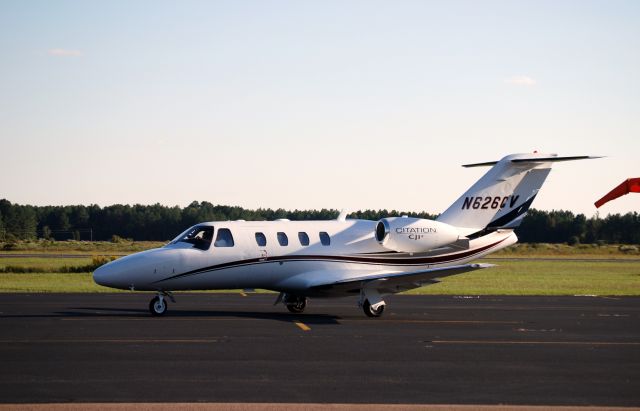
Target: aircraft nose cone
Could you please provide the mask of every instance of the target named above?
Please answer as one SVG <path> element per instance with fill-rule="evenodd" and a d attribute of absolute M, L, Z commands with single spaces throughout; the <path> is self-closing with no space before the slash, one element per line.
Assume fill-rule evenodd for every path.
<path fill-rule="evenodd" d="M 105 265 L 99 267 L 94 271 L 93 275 L 93 279 L 96 284 L 104 286 L 109 286 L 110 284 L 109 280 L 110 274 L 109 276 L 109 271 L 112 271 Z"/>
<path fill-rule="evenodd" d="M 159 267 L 170 265 L 174 258 L 171 254 L 162 249 L 155 249 L 129 255 L 110 262 L 97 268 L 93 274 L 93 279 L 96 284 L 112 288 L 136 290 L 155 289 L 152 284 L 157 279 L 156 273 Z"/>

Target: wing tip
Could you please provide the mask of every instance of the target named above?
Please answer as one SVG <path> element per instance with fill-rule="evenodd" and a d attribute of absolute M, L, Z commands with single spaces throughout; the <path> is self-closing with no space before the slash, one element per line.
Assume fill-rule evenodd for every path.
<path fill-rule="evenodd" d="M 470 265 L 474 268 L 479 269 L 484 269 L 493 267 L 497 266 L 495 264 L 485 263 L 477 263 Z"/>

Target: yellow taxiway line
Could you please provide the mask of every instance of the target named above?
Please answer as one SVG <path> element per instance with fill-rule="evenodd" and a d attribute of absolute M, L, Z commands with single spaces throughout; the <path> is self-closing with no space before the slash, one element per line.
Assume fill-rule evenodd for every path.
<path fill-rule="evenodd" d="M 305 331 L 309 331 L 312 329 L 305 324 L 301 322 L 296 320 L 297 321 L 293 321 L 295 325 L 299 327 L 301 330 Z"/>

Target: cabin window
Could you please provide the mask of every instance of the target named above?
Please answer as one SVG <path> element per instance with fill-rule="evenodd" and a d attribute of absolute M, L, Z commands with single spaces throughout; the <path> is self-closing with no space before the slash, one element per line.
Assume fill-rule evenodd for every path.
<path fill-rule="evenodd" d="M 277 232 L 277 237 L 278 241 L 281 246 L 287 246 L 288 244 L 288 239 L 287 235 L 283 232 Z"/>
<path fill-rule="evenodd" d="M 299 232 L 298 235 L 299 240 L 301 245 L 304 246 L 308 246 L 309 244 L 309 237 L 306 232 Z"/>
<path fill-rule="evenodd" d="M 262 247 L 266 246 L 267 242 L 266 237 L 262 232 L 256 232 L 255 235 L 255 239 L 258 246 Z"/>
<path fill-rule="evenodd" d="M 221 228 L 223 229 L 218 229 L 217 236 L 213 246 L 218 247 L 234 247 L 234 240 L 232 234 L 230 230 L 225 228 Z"/>
<path fill-rule="evenodd" d="M 213 237 L 214 227 L 210 226 L 194 226 L 183 233 L 174 239 L 171 244 L 179 243 L 181 242 L 186 243 L 193 244 L 193 247 L 202 250 L 207 250 L 210 248 Z"/>
<path fill-rule="evenodd" d="M 319 233 L 321 244 L 324 246 L 329 246 L 331 241 L 330 238 L 329 234 L 326 232 L 321 232 Z"/>

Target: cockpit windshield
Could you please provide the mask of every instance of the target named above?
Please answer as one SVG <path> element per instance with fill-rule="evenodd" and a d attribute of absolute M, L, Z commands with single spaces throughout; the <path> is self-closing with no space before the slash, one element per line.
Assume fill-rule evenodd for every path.
<path fill-rule="evenodd" d="M 213 239 L 214 227 L 208 226 L 199 225 L 190 228 L 181 234 L 173 240 L 170 244 L 174 244 L 183 242 L 186 243 L 193 244 L 193 247 L 203 250 L 208 250 L 210 247 Z"/>

